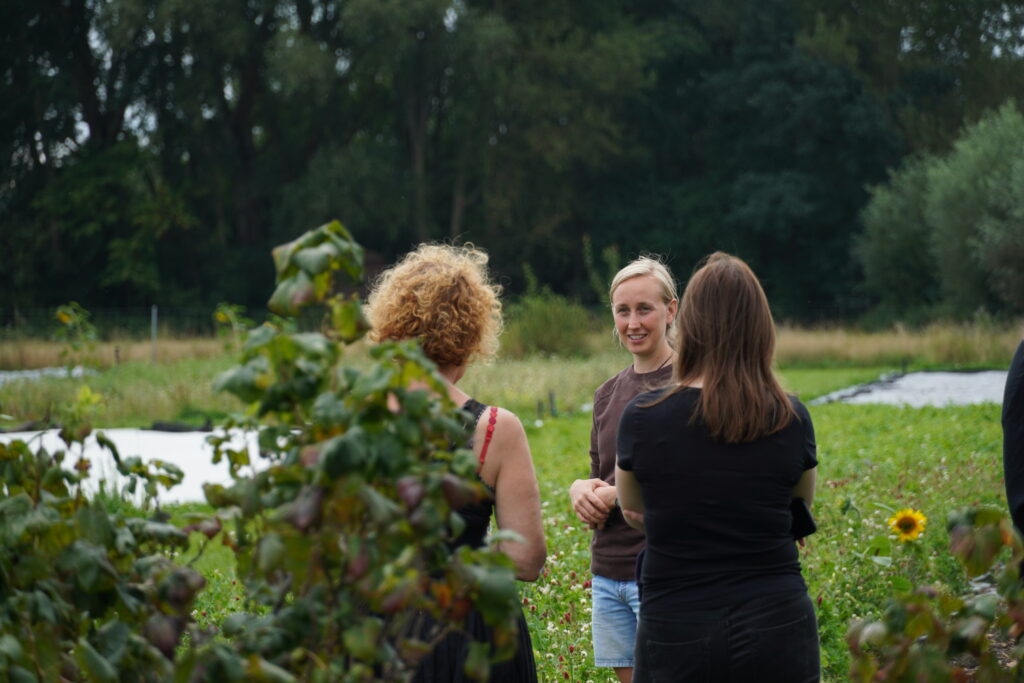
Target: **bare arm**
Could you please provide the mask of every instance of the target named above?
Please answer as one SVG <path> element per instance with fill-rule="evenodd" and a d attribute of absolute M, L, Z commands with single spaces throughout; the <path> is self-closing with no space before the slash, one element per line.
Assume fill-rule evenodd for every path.
<path fill-rule="evenodd" d="M 816 466 L 805 471 L 795 486 L 792 494 L 794 498 L 800 498 L 804 499 L 809 507 L 812 505 L 814 497 L 816 484 Z"/>
<path fill-rule="evenodd" d="M 592 528 L 602 528 L 613 506 L 616 494 L 614 488 L 605 481 L 599 478 L 600 462 L 598 447 L 598 435 L 599 427 L 595 413 L 592 423 L 590 438 L 590 479 L 576 479 L 569 488 L 569 495 L 573 509 L 579 520 L 587 524 Z M 598 400 L 595 394 L 595 406 Z"/>
<path fill-rule="evenodd" d="M 619 503 L 623 510 L 625 520 L 631 527 L 643 530 L 643 516 L 645 509 L 640 488 L 632 471 L 622 469 L 616 466 L 615 474 L 616 488 L 618 493 Z"/>
<path fill-rule="evenodd" d="M 499 411 L 492 439 L 481 474 L 485 481 L 492 482 L 495 489 L 495 502 L 497 525 L 499 529 L 513 531 L 522 536 L 523 541 L 504 541 L 499 548 L 510 557 L 515 565 L 517 578 L 524 581 L 535 581 L 546 559 L 546 544 L 542 524 L 539 489 L 525 432 L 519 420 L 514 414 L 503 409 Z M 478 452 L 484 441 L 485 420 L 481 420 L 475 440 Z"/>
<path fill-rule="evenodd" d="M 591 528 L 602 528 L 613 506 L 616 494 L 616 488 L 601 479 L 594 478 L 583 480 L 575 480 L 568 490 L 574 512 L 580 521 L 587 523 Z"/>

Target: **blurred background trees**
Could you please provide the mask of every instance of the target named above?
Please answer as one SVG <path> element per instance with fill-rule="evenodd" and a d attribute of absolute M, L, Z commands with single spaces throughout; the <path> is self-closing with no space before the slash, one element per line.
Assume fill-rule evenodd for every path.
<path fill-rule="evenodd" d="M 0 317 L 73 299 L 88 307 L 146 304 L 212 306 L 223 300 L 258 307 L 271 267 L 266 250 L 306 226 L 340 218 L 369 250 L 368 265 L 388 262 L 422 240 L 471 240 L 488 249 L 509 293 L 526 292 L 523 262 L 549 290 L 589 304 L 603 303 L 584 252 L 630 258 L 642 250 L 661 252 L 683 279 L 708 251 L 723 248 L 747 259 L 763 279 L 779 317 L 795 321 L 920 319 L 1024 312 L 1024 167 L 1019 110 L 1007 100 L 1024 86 L 1024 6 L 1005 2 L 922 3 L 903 0 L 742 0 L 481 2 L 470 0 L 17 0 L 0 6 L 0 238 Z"/>

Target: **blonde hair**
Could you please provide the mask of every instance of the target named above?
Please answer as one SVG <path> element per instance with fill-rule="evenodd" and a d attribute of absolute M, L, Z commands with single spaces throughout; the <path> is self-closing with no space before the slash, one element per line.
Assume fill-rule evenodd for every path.
<path fill-rule="evenodd" d="M 373 341 L 419 339 L 426 355 L 439 366 L 461 366 L 474 360 L 492 358 L 497 351 L 502 325 L 501 287 L 491 282 L 486 268 L 488 255 L 471 244 L 460 246 L 422 244 L 376 278 L 366 306 L 366 312 L 372 326 L 370 337 Z"/>
<path fill-rule="evenodd" d="M 663 302 L 666 304 L 678 298 L 676 281 L 668 268 L 658 256 L 651 256 L 642 256 L 632 261 L 616 273 L 609 288 L 609 302 L 613 298 L 615 290 L 625 281 L 639 276 L 652 276 L 661 286 Z"/>
<path fill-rule="evenodd" d="M 614 277 L 610 286 L 608 297 L 611 306 L 615 291 L 623 282 L 637 277 L 648 276 L 653 277 L 659 284 L 661 291 L 663 303 L 667 304 L 678 299 L 676 282 L 671 272 L 657 255 L 645 255 L 635 259 L 618 271 Z M 675 317 L 668 321 L 666 328 L 667 340 L 671 346 L 674 341 Z M 615 340 L 622 344 L 617 330 L 613 325 L 612 333 Z"/>

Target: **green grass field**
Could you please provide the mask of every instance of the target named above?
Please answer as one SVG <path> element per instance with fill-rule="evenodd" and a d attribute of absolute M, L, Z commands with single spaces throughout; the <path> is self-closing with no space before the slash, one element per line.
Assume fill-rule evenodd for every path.
<path fill-rule="evenodd" d="M 844 635 L 851 618 L 879 615 L 892 591 L 923 582 L 957 594 L 967 590 L 965 577 L 949 554 L 945 522 L 949 510 L 978 503 L 1005 506 L 1001 466 L 1001 435 L 998 405 L 915 409 L 883 406 L 834 404 L 811 408 L 819 449 L 819 485 L 814 511 L 820 529 L 801 552 L 805 578 L 817 605 L 826 680 L 845 680 L 849 664 Z M 482 401 L 508 406 L 520 414 L 528 433 L 540 481 L 549 554 L 543 575 L 536 583 L 520 585 L 542 680 L 611 681 L 611 672 L 593 667 L 590 641 L 589 532 L 573 517 L 566 492 L 573 479 L 587 476 L 590 415 L 585 411 L 596 385 L 628 363 L 628 354 L 611 351 L 582 359 L 538 358 L 506 361 L 470 369 L 462 385 Z M 6 424 L 40 417 L 86 383 L 106 397 L 98 423 L 109 427 L 146 425 L 159 418 L 198 422 L 239 409 L 233 398 L 211 392 L 209 380 L 231 362 L 223 356 L 152 366 L 145 363 L 124 363 L 86 380 L 52 380 L 14 383 L 0 387 L 0 414 L 7 414 Z M 202 624 L 217 624 L 241 601 L 242 589 L 235 581 L 232 554 L 214 541 L 195 563 L 209 581 L 196 608 L 196 618 Z M 885 365 L 812 367 L 801 362 L 781 369 L 784 384 L 806 401 L 833 390 L 873 379 L 897 368 Z M 885 520 L 900 507 L 920 509 L 928 518 L 927 530 L 919 540 L 896 544 Z M 182 522 L 192 507 L 175 508 L 175 519 Z M 553 394 L 559 416 L 552 418 L 548 404 Z"/>
<path fill-rule="evenodd" d="M 975 504 L 1005 505 L 1001 466 L 1001 435 L 998 405 L 914 409 L 885 406 L 833 404 L 811 408 L 819 447 L 819 484 L 814 510 L 820 528 L 800 553 L 811 597 L 817 605 L 825 680 L 845 680 L 849 662 L 844 635 L 853 618 L 879 615 L 892 591 L 917 582 L 957 594 L 967 589 L 965 576 L 948 552 L 945 518 L 952 509 Z M 530 626 L 542 681 L 614 681 L 610 670 L 594 668 L 590 642 L 589 531 L 572 515 L 566 490 L 573 479 L 588 476 L 589 413 L 576 410 L 551 419 L 524 418 L 540 482 L 549 555 L 542 577 L 534 584 L 521 584 L 521 593 Z M 241 598 L 241 587 L 235 583 L 230 553 L 214 542 L 196 564 L 209 580 L 195 614 L 200 623 L 218 623 Z M 886 368 L 814 369 L 783 371 L 787 385 L 806 399 L 876 376 Z M 899 545 L 888 529 L 887 518 L 902 506 L 921 510 L 928 518 L 926 532 L 917 540 Z M 180 521 L 190 508 L 175 510 Z M 482 389 L 480 399 L 491 400 Z"/>
<path fill-rule="evenodd" d="M 906 586 L 906 581 L 931 584 L 958 594 L 966 589 L 965 577 L 947 550 L 946 517 L 950 510 L 979 503 L 1005 506 L 1001 465 L 1001 435 L 998 405 L 912 409 L 884 406 L 834 404 L 811 408 L 819 447 L 819 483 L 814 510 L 819 529 L 800 554 L 811 597 L 817 602 L 824 672 L 828 680 L 845 680 L 849 662 L 844 636 L 850 619 L 879 615 L 893 589 Z M 572 479 L 588 476 L 589 415 L 574 415 L 527 427 L 541 485 L 550 557 L 539 582 L 522 588 L 543 680 L 613 681 L 610 670 L 595 669 L 590 651 L 589 592 L 583 585 L 589 577 L 589 533 L 571 512 L 566 492 Z M 918 508 L 929 518 L 924 536 L 902 545 L 893 541 L 886 522 L 896 508 Z M 804 371 L 800 373 L 819 393 L 845 385 L 846 371 Z M 803 388 L 794 377 L 794 388 Z"/>

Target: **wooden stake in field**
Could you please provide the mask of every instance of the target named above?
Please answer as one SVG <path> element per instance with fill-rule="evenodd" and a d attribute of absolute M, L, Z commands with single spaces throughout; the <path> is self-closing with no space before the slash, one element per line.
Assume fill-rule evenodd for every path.
<path fill-rule="evenodd" d="M 151 362 L 155 364 L 157 360 L 157 324 L 158 316 L 157 305 L 153 304 L 151 307 L 151 342 L 152 346 L 151 351 Z"/>

